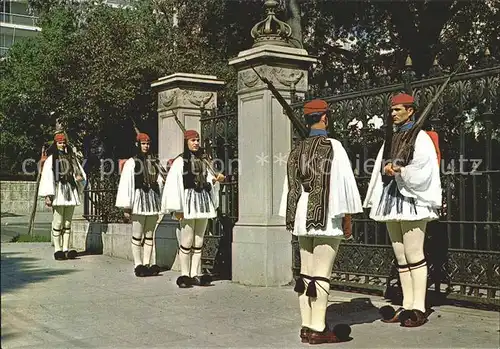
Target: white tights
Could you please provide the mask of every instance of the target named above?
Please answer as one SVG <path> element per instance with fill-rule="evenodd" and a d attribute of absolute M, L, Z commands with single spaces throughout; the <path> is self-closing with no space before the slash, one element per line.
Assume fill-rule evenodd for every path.
<path fill-rule="evenodd" d="M 313 281 L 316 285 L 316 297 L 311 297 L 307 295 L 307 291 L 299 295 L 299 303 L 303 327 L 307 327 L 320 332 L 325 329 L 325 321 L 330 285 L 329 281 L 331 274 L 334 262 L 341 240 L 337 238 L 323 237 L 299 237 L 301 264 L 301 272 L 306 290 L 310 289 L 309 285 Z M 314 279 L 320 277 L 322 280 Z"/>
<path fill-rule="evenodd" d="M 158 215 L 140 215 L 132 214 L 132 237 L 131 246 L 135 268 L 139 265 L 149 265 L 151 261 L 151 257 L 154 244 L 154 231 L 158 219 Z M 143 248 L 143 259 L 141 259 L 141 251 Z"/>
<path fill-rule="evenodd" d="M 203 241 L 208 221 L 208 219 L 182 219 L 180 222 L 180 232 L 178 236 L 179 244 L 179 258 L 181 273 L 180 275 L 192 277 L 201 275 L 201 261 Z"/>
<path fill-rule="evenodd" d="M 53 206 L 53 211 L 52 232 L 54 243 L 55 252 L 62 251 L 66 252 L 69 251 L 70 236 L 71 230 L 71 224 L 75 207 L 76 206 Z"/>
<path fill-rule="evenodd" d="M 427 267 L 424 255 L 424 244 L 426 225 L 427 221 L 403 221 L 401 222 L 387 222 L 387 228 L 398 265 L 399 274 L 403 295 L 403 308 L 407 310 L 417 309 L 425 313 L 425 298 L 427 287 Z"/>

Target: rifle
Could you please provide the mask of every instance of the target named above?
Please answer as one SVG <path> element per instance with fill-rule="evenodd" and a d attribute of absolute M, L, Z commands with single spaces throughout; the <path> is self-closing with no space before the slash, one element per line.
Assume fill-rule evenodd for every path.
<path fill-rule="evenodd" d="M 414 147 L 415 141 L 427 118 L 431 110 L 443 93 L 445 89 L 451 80 L 462 68 L 465 64 L 465 61 L 461 61 L 461 62 L 455 71 L 452 72 L 441 86 L 432 99 L 426 107 L 418 119 L 414 124 L 412 128 L 405 135 L 402 141 L 403 146 L 399 149 L 395 158 L 396 160 L 401 158 L 402 154 L 407 154 L 407 158 L 405 160 L 407 164 L 409 158 L 414 151 Z M 386 148 L 390 149 L 391 145 L 389 144 Z M 385 148 L 384 153 L 385 155 Z"/>
<path fill-rule="evenodd" d="M 261 76 L 251 64 L 250 66 L 256 74 L 260 80 L 266 84 L 276 99 L 280 104 L 283 108 L 286 114 L 290 120 L 293 126 L 297 131 L 301 139 L 307 138 L 309 133 L 306 127 L 300 119 L 295 115 L 293 110 L 276 88 L 271 81 L 266 78 Z"/>
<path fill-rule="evenodd" d="M 41 157 L 40 159 L 37 177 L 34 197 L 32 210 L 31 211 L 29 223 L 28 228 L 28 235 L 33 236 L 34 220 L 35 219 L 36 211 L 38 200 L 38 191 L 40 186 L 41 176 L 42 171 L 44 162 L 46 158 L 46 154 L 45 145 L 43 145 L 41 151 Z"/>
<path fill-rule="evenodd" d="M 204 148 L 199 149 L 201 150 L 203 154 L 202 157 L 203 162 L 206 164 L 208 169 L 214 177 L 217 177 L 216 171 L 215 171 L 210 163 L 211 159 L 208 155 L 208 154 L 205 153 Z M 178 118 L 176 112 L 172 110 L 172 111 L 174 115 L 174 119 L 181 130 L 184 134 L 186 132 L 186 128 Z"/>

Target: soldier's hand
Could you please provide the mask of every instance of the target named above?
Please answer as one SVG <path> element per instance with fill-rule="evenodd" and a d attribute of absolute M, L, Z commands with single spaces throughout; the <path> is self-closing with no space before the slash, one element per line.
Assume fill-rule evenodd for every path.
<path fill-rule="evenodd" d="M 174 215 L 177 220 L 182 220 L 184 217 L 183 212 L 175 212 Z"/>
<path fill-rule="evenodd" d="M 52 207 L 52 199 L 48 196 L 46 197 L 45 198 L 45 205 L 48 207 Z"/>
<path fill-rule="evenodd" d="M 401 166 L 395 165 L 394 166 L 393 164 L 392 169 L 394 173 L 398 173 L 401 172 Z"/>
<path fill-rule="evenodd" d="M 391 163 L 387 164 L 384 168 L 384 174 L 388 175 L 389 176 L 394 176 L 395 174 L 394 169 L 393 171 L 392 164 Z"/>
<path fill-rule="evenodd" d="M 131 218 L 131 214 L 130 211 L 124 211 L 124 219 L 125 223 L 129 222 Z"/>
<path fill-rule="evenodd" d="M 225 176 L 221 173 L 219 173 L 215 179 L 215 181 L 219 182 L 223 182 L 225 180 Z"/>
<path fill-rule="evenodd" d="M 83 177 L 79 175 L 77 176 L 76 176 L 75 180 L 78 182 L 83 181 Z"/>

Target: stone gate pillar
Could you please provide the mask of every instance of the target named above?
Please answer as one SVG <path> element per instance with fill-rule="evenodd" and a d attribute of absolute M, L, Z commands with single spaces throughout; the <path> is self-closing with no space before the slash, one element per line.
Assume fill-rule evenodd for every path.
<path fill-rule="evenodd" d="M 200 132 L 200 125 L 201 107 L 209 109 L 217 106 L 217 91 L 226 84 L 215 76 L 183 73 L 177 73 L 155 80 L 151 85 L 158 98 L 158 141 L 159 157 L 165 167 L 168 161 L 183 152 L 183 144 L 184 140 L 182 131 L 174 119 L 175 114 L 187 129 L 194 129 Z M 153 260 L 162 267 L 177 269 L 175 261 L 177 254 L 177 242 L 176 231 L 179 225 L 178 220 L 172 220 L 168 214 L 160 224 L 156 233 L 156 248 L 153 254 Z"/>
<path fill-rule="evenodd" d="M 287 38 L 291 36 L 291 28 L 274 17 L 274 7 L 278 2 L 268 0 L 265 4 L 268 18 L 256 24 L 251 32 L 256 44 L 250 49 L 242 52 L 228 63 L 238 69 L 238 158 L 240 163 L 238 183 L 239 207 L 239 217 L 233 232 L 232 257 L 232 280 L 239 283 L 264 286 L 274 286 L 288 284 L 292 279 L 292 255 L 291 234 L 285 230 L 284 219 L 278 215 L 286 167 L 286 161 L 291 144 L 291 123 L 265 83 L 260 80 L 252 67 L 262 76 L 270 80 L 285 99 L 289 102 L 291 89 L 295 89 L 298 95 L 303 95 L 308 89 L 308 69 L 316 60 L 303 49 L 292 47 Z M 266 27 L 266 21 L 276 22 L 270 28 L 280 28 L 281 34 L 269 32 Z"/>

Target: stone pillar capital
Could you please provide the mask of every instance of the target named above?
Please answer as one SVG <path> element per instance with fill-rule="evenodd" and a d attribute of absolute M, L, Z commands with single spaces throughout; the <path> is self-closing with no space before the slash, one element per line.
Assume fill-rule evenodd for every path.
<path fill-rule="evenodd" d="M 307 79 L 309 67 L 317 62 L 316 58 L 308 55 L 306 50 L 297 48 L 267 45 L 263 45 L 242 52 L 228 63 L 238 69 L 238 94 L 243 94 L 260 89 L 267 89 L 266 84 L 261 81 L 256 73 L 272 82 L 277 89 L 287 91 L 293 90 L 299 93 L 306 93 L 308 85 Z"/>
<path fill-rule="evenodd" d="M 224 86 L 225 82 L 212 75 L 205 75 L 182 73 L 176 73 L 171 75 L 163 77 L 153 82 L 151 86 L 158 94 L 158 110 L 160 117 L 166 115 L 161 115 L 162 112 L 174 109 L 182 109 L 198 110 L 202 107 L 208 109 L 214 108 L 217 104 L 217 90 Z"/>

